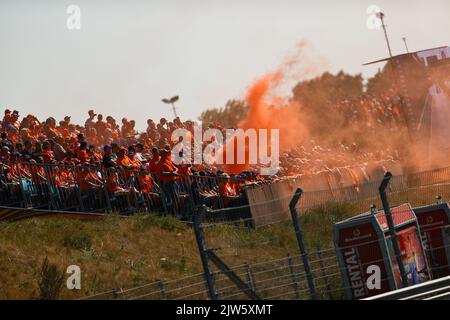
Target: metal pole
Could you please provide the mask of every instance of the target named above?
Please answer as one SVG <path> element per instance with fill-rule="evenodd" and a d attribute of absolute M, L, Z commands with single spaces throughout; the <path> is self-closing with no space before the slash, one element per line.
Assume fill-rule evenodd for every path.
<path fill-rule="evenodd" d="M 167 300 L 167 295 L 165 289 L 165 285 L 163 281 L 159 279 L 158 284 L 160 288 L 161 300 Z"/>
<path fill-rule="evenodd" d="M 23 199 L 23 203 L 25 208 L 28 208 L 28 204 L 27 197 L 25 191 L 23 187 L 23 183 L 24 184 L 26 180 L 22 179 L 21 168 L 19 167 L 19 163 L 16 164 L 16 169 L 18 173 L 20 182 L 19 185 L 21 192 L 22 197 Z"/>
<path fill-rule="evenodd" d="M 311 299 L 318 299 L 315 285 L 313 275 L 311 269 L 308 255 L 306 249 L 302 230 L 301 229 L 299 220 L 296 208 L 296 204 L 297 204 L 303 192 L 301 188 L 298 188 L 295 193 L 289 205 L 291 216 L 293 223 L 299 248 L 303 263 L 307 279 L 310 292 Z"/>
<path fill-rule="evenodd" d="M 385 24 L 384 21 L 384 13 L 380 12 L 379 15 L 380 19 L 382 23 L 382 26 L 384 33 L 387 45 L 389 52 L 390 57 L 392 57 L 392 54 L 388 37 Z"/>
<path fill-rule="evenodd" d="M 407 54 L 408 52 L 409 54 L 409 51 L 406 40 L 406 37 L 403 37 L 402 39 L 404 42 Z"/>
<path fill-rule="evenodd" d="M 248 263 L 246 261 L 245 266 L 247 276 L 247 280 L 250 288 L 254 291 L 256 291 L 252 272 L 250 267 Z"/>
<path fill-rule="evenodd" d="M 246 284 L 245 283 L 234 271 L 230 269 L 231 268 L 211 250 L 207 250 L 208 257 L 225 275 L 245 293 L 250 299 L 255 300 L 261 300 L 261 298 Z"/>
<path fill-rule="evenodd" d="M 383 180 L 379 188 L 380 197 L 382 202 L 391 238 L 396 259 L 401 275 L 403 287 L 407 287 L 408 283 L 406 271 L 403 263 L 400 249 L 397 236 L 395 230 L 395 228 L 390 208 L 385 190 L 387 187 L 393 175 L 389 171 L 385 175 Z"/>
<path fill-rule="evenodd" d="M 206 206 L 204 205 L 199 208 L 198 212 L 194 212 L 193 219 L 193 226 L 199 251 L 202 264 L 208 292 L 208 296 L 210 300 L 217 300 L 217 294 L 214 283 L 212 270 L 209 264 L 209 259 L 203 233 L 201 226 L 201 217 L 205 214 L 206 210 Z"/>
<path fill-rule="evenodd" d="M 174 103 L 170 103 L 172 104 L 173 112 L 176 119 L 177 117 L 177 115 L 175 105 Z"/>

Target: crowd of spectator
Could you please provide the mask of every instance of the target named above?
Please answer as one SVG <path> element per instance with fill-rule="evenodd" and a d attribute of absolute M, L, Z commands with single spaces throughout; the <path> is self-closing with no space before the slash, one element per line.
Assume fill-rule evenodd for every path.
<path fill-rule="evenodd" d="M 271 182 L 279 177 L 261 177 L 253 170 L 247 170 L 237 174 L 226 174 L 225 167 L 203 164 L 192 165 L 188 162 L 174 164 L 171 153 L 174 144 L 171 140 L 172 131 L 181 128 L 190 131 L 193 137 L 196 122 L 190 120 L 183 122 L 178 117 L 171 121 L 163 118 L 157 123 L 151 119 L 147 120 L 146 131 L 138 132 L 135 121 L 123 118 L 118 122 L 111 116 L 104 117 L 93 110 L 88 110 L 88 117 L 83 125 L 73 124 L 69 115 L 59 122 L 52 116 L 41 122 L 32 114 L 21 117 L 19 111 L 6 109 L 1 123 L 0 156 L 2 184 L 13 183 L 20 184 L 24 178 L 39 186 L 50 184 L 59 190 L 77 186 L 82 195 L 94 193 L 105 187 L 110 195 L 123 198 L 127 207 L 133 207 L 137 197 L 145 197 L 150 209 L 163 206 L 175 212 L 179 211 L 181 205 L 179 199 L 188 196 L 197 204 L 201 202 L 211 206 L 225 207 L 242 204 L 243 188 L 248 185 Z M 363 152 L 356 143 L 346 144 L 342 143 L 333 147 L 324 147 L 312 140 L 280 155 L 280 166 L 278 176 L 305 174 L 313 174 L 325 170 L 381 159 L 386 156 L 395 157 L 395 151 L 389 149 L 375 152 Z M 348 123 L 366 121 L 368 126 L 384 125 L 393 126 L 400 121 L 397 108 L 388 100 L 381 102 L 368 96 L 356 101 L 344 101 L 336 106 L 338 112 L 345 113 Z M 216 129 L 223 130 L 219 125 L 208 125 Z M 204 181 L 208 178 L 214 179 L 214 183 Z"/>
<path fill-rule="evenodd" d="M 172 157 L 173 143 L 170 138 L 173 131 L 179 128 L 187 129 L 193 134 L 195 122 L 190 121 L 182 122 L 178 117 L 170 122 L 163 118 L 157 124 L 149 118 L 145 132 L 138 132 L 135 127 L 135 120 L 121 119 L 121 125 L 111 116 L 104 117 L 89 109 L 88 117 L 83 126 L 72 123 L 69 115 L 59 122 L 51 116 L 41 123 L 34 115 L 29 114 L 22 118 L 17 110 L 6 109 L 1 125 L 0 151 L 1 175 L 3 184 L 13 184 L 20 185 L 24 179 L 29 181 L 40 194 L 48 193 L 48 185 L 55 188 L 58 193 L 76 186 L 82 195 L 92 195 L 97 202 L 103 197 L 96 195 L 105 187 L 110 196 L 122 198 L 126 207 L 132 208 L 138 198 L 147 199 L 147 209 L 168 210 L 173 213 L 180 212 L 183 197 L 189 197 L 191 201 L 218 207 L 232 206 L 241 203 L 243 186 L 262 180 L 253 171 L 245 171 L 238 175 L 230 175 L 214 167 L 201 164 L 194 167 L 188 162 L 174 164 Z"/>
<path fill-rule="evenodd" d="M 343 115 L 344 122 L 343 126 L 362 125 L 370 129 L 381 128 L 390 130 L 397 129 L 403 122 L 398 101 L 388 96 L 384 96 L 380 98 L 376 98 L 370 95 L 366 95 L 354 100 L 350 100 L 346 99 L 341 101 L 334 106 L 337 112 Z"/>

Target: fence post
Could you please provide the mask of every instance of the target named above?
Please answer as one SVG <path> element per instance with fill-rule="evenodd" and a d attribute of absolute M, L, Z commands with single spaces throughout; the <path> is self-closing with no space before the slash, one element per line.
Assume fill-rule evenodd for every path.
<path fill-rule="evenodd" d="M 217 300 L 217 295 L 214 282 L 212 270 L 209 264 L 209 259 L 205 243 L 203 231 L 201 225 L 202 216 L 206 213 L 206 206 L 202 205 L 197 212 L 194 212 L 193 219 L 193 226 L 199 251 L 202 264 L 208 292 L 208 296 L 210 300 Z"/>
<path fill-rule="evenodd" d="M 303 192 L 301 188 L 297 188 L 297 189 L 289 205 L 290 210 L 291 214 L 291 218 L 293 223 L 298 244 L 303 263 L 307 279 L 310 292 L 311 299 L 317 299 L 317 293 L 314 281 L 314 278 L 311 269 L 308 255 L 306 249 L 302 230 L 301 229 L 299 219 L 297 212 L 296 206 Z"/>
<path fill-rule="evenodd" d="M 246 262 L 245 261 L 245 266 L 247 277 L 248 282 L 249 286 L 252 290 L 256 292 L 255 287 L 253 276 L 251 269 L 248 263 Z"/>
<path fill-rule="evenodd" d="M 19 185 L 20 191 L 21 189 L 21 194 L 23 199 L 24 207 L 27 208 L 28 208 L 28 202 L 27 197 L 25 191 L 23 187 L 23 183 L 24 184 L 26 180 L 22 179 L 21 168 L 19 167 L 19 163 L 16 163 L 16 169 L 18 173 L 20 182 Z"/>
<path fill-rule="evenodd" d="M 319 260 L 320 272 L 322 278 L 324 278 L 325 285 L 327 293 L 328 298 L 333 301 L 333 297 L 331 293 L 331 289 L 330 285 L 328 281 L 328 278 L 325 272 L 325 269 L 324 264 L 322 259 L 322 255 L 318 248 L 316 248 L 316 254 Z"/>
<path fill-rule="evenodd" d="M 118 290 L 114 289 L 112 293 L 112 298 L 115 300 L 119 299 L 120 292 Z"/>
<path fill-rule="evenodd" d="M 291 278 L 294 291 L 295 291 L 296 299 L 299 300 L 300 300 L 299 288 L 298 287 L 297 278 L 295 274 L 294 266 L 293 265 L 292 258 L 289 254 L 288 256 L 288 261 L 289 269 L 291 274 Z"/>
<path fill-rule="evenodd" d="M 132 200 L 134 203 L 134 208 L 128 208 L 131 210 L 129 214 L 133 213 L 138 212 L 138 207 L 139 207 L 136 193 L 136 189 L 135 185 L 136 179 L 134 175 L 132 177 L 130 173 L 129 183 L 130 191 L 132 195 Z M 139 174 L 138 172 L 137 174 Z"/>
<path fill-rule="evenodd" d="M 393 247 L 397 262 L 400 272 L 403 286 L 406 287 L 408 286 L 407 274 L 403 263 L 400 249 L 397 236 L 395 230 L 395 228 L 392 216 L 392 212 L 391 212 L 386 193 L 385 191 L 393 175 L 389 172 L 386 172 L 383 180 L 379 187 L 379 191 L 385 214 Z"/>
<path fill-rule="evenodd" d="M 159 280 L 158 283 L 160 289 L 161 299 L 162 300 L 167 300 L 167 295 L 165 291 L 165 285 L 163 281 L 161 280 Z"/>

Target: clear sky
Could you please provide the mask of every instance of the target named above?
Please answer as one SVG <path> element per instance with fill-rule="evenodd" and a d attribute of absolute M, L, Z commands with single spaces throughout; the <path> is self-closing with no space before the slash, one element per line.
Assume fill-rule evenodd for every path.
<path fill-rule="evenodd" d="M 75 122 L 84 122 L 90 106 L 98 112 L 120 118 L 124 116 L 137 120 L 138 128 L 143 128 L 147 118 L 172 117 L 172 110 L 161 102 L 161 98 L 179 94 L 178 111 L 183 120 L 197 118 L 203 109 L 223 106 L 229 98 L 242 98 L 248 86 L 259 76 L 278 67 L 285 56 L 291 53 L 300 40 L 306 41 L 311 52 L 320 58 L 320 69 L 336 72 L 341 69 L 353 74 L 360 73 L 367 77 L 373 74 L 379 66 L 363 67 L 362 63 L 386 57 L 387 50 L 382 31 L 367 29 L 366 22 L 369 17 L 366 11 L 369 5 L 377 5 L 384 11 L 394 54 L 406 52 L 401 37 L 406 36 L 410 51 L 450 44 L 450 0 L 395 0 L 358 0 L 330 1 L 272 0 L 72 0 L 0 0 L 0 106 L 21 110 L 22 114 L 33 113 L 40 117 L 54 116 L 59 120 L 69 113 Z M 66 27 L 67 7 L 73 3 L 81 8 L 81 30 L 70 30 Z"/>

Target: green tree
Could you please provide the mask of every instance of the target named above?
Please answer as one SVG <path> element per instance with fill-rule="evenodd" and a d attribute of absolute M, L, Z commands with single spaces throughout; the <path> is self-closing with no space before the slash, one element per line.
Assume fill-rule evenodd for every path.
<path fill-rule="evenodd" d="M 364 93 L 363 79 L 361 74 L 353 75 L 349 75 L 340 70 L 336 75 L 326 72 L 320 76 L 312 79 L 300 82 L 293 88 L 293 99 L 300 103 L 303 114 L 310 125 L 309 127 L 313 134 L 321 134 L 325 132 L 332 134 L 333 129 L 338 129 L 342 124 L 342 119 L 339 119 L 333 107 L 339 102 L 346 99 L 352 100 L 361 97 Z"/>
<path fill-rule="evenodd" d="M 388 61 L 382 69 L 379 69 L 377 73 L 372 77 L 368 79 L 366 87 L 366 93 L 371 95 L 375 97 L 381 97 L 387 94 L 391 94 L 393 89 L 394 81 L 392 69 L 390 64 Z"/>
<path fill-rule="evenodd" d="M 235 128 L 239 123 L 246 115 L 249 107 L 244 101 L 240 100 L 229 100 L 223 108 L 215 108 L 207 110 L 202 112 L 199 118 L 204 125 L 218 124 L 225 128 Z"/>

